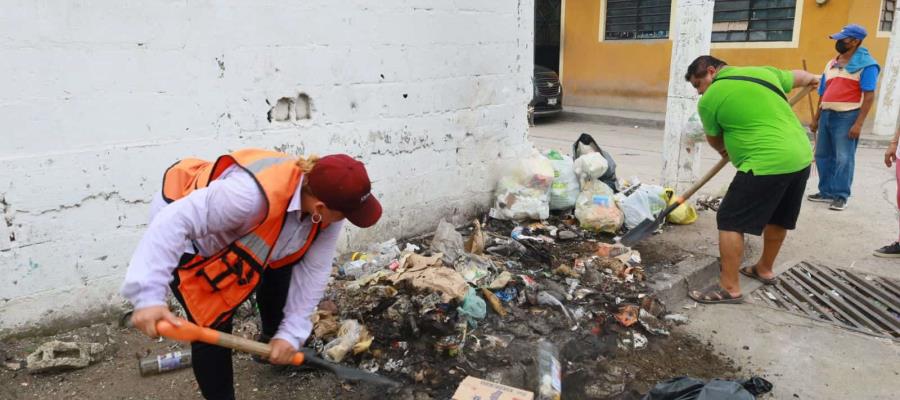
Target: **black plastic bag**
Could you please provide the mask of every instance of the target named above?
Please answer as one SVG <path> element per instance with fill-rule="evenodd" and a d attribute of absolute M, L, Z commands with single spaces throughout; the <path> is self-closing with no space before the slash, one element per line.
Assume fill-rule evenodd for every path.
<path fill-rule="evenodd" d="M 707 383 L 701 380 L 687 377 L 678 377 L 657 384 L 642 400 L 754 400 L 755 396 L 769 392 L 772 388 L 772 384 L 763 378 L 755 377 L 740 382 L 716 379 L 711 380 Z"/>
<path fill-rule="evenodd" d="M 765 379 L 763 378 L 755 376 L 741 382 L 741 385 L 749 392 L 755 396 L 756 396 L 770 392 L 773 388 L 773 384 Z"/>
<path fill-rule="evenodd" d="M 616 165 L 611 155 L 600 147 L 594 139 L 593 137 L 586 133 L 582 133 L 573 145 L 573 159 L 576 159 L 585 154 L 593 152 L 599 152 L 606 160 L 608 164 L 607 172 L 598 179 L 608 185 L 615 193 L 619 193 L 618 181 L 616 174 Z"/>

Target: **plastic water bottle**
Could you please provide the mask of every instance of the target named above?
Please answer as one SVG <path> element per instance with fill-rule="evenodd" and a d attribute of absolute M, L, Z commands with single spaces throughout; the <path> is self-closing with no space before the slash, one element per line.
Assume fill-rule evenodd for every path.
<path fill-rule="evenodd" d="M 535 400 L 561 400 L 561 365 L 558 356 L 559 353 L 557 347 L 551 342 L 541 339 L 538 343 L 537 357 L 538 379 L 537 387 L 535 391 L 536 395 Z"/>

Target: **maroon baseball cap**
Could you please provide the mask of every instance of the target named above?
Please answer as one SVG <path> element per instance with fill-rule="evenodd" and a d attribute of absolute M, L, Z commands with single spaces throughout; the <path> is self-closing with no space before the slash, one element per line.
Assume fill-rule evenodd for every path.
<path fill-rule="evenodd" d="M 365 228 L 372 226 L 381 218 L 382 208 L 379 202 L 371 193 L 371 184 L 364 164 L 344 154 L 337 154 L 323 157 L 317 161 L 314 168 L 307 175 L 309 188 L 313 195 L 323 202 L 330 209 L 342 212 L 349 221 L 358 227 Z"/>

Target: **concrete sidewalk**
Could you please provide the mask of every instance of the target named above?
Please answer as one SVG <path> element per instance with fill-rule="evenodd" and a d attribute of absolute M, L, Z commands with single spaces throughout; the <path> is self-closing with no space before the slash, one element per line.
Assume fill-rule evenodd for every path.
<path fill-rule="evenodd" d="M 636 128 L 650 128 L 662 130 L 665 125 L 665 113 L 610 109 L 573 106 L 565 106 L 564 110 L 559 116 L 560 120 L 568 122 L 625 126 Z M 863 127 L 863 134 L 860 139 L 859 147 L 880 148 L 885 148 L 893 137 L 887 136 L 877 136 L 870 133 L 873 128 L 874 118 L 870 116 Z"/>
<path fill-rule="evenodd" d="M 688 312 L 692 322 L 682 329 L 716 345 L 718 351 L 736 361 L 747 373 L 764 376 L 776 385 L 771 399 L 900 399 L 900 343 L 860 334 L 756 304 L 699 306 Z M 900 280 L 900 260 L 874 258 L 871 251 L 898 238 L 898 219 L 893 171 L 883 165 L 882 149 L 860 148 L 857 154 L 854 194 L 846 211 L 838 212 L 828 210 L 826 204 L 805 202 L 797 229 L 790 234 L 779 257 L 777 272 L 781 272 L 800 260 L 813 260 L 827 265 L 872 273 Z M 557 148 L 568 153 L 580 133 L 589 133 L 616 159 L 619 177 L 626 178 L 637 176 L 642 182 L 659 183 L 661 174 L 662 130 L 655 128 L 576 122 L 561 120 L 539 122 L 530 132 L 530 138 L 539 149 Z M 676 246 L 697 256 L 718 256 L 715 214 L 705 210 L 694 225 L 668 227 L 664 233 L 650 239 Z M 701 194 L 723 193 L 735 172 L 730 165 L 701 190 Z M 747 260 L 755 260 L 761 248 L 761 239 L 749 236 Z M 704 148 L 702 168 L 709 168 L 719 156 Z M 808 182 L 807 194 L 816 192 L 817 175 Z M 743 282 L 745 295 L 757 287 L 750 282 Z"/>

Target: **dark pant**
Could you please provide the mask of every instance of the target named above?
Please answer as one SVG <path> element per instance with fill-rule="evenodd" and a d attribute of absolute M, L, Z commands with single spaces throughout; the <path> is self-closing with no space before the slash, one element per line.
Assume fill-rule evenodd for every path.
<path fill-rule="evenodd" d="M 823 197 L 831 199 L 846 199 L 850 198 L 855 165 L 855 154 L 859 139 L 849 139 L 849 132 L 859 114 L 859 109 L 851 111 L 841 112 L 829 110 L 823 110 L 820 115 L 815 154 L 815 159 L 819 177 L 818 190 Z"/>
<path fill-rule="evenodd" d="M 212 400 L 227 400 L 235 398 L 232 359 L 232 351 L 226 348 L 194 341 L 191 345 L 192 355 L 192 367 L 203 397 Z M 262 323 L 261 331 L 264 336 L 272 337 L 276 332 L 284 316 L 283 312 L 289 288 L 293 266 L 286 266 L 278 269 L 267 269 L 262 275 L 260 283 L 256 290 L 256 298 Z M 233 319 L 229 318 L 214 328 L 222 332 L 231 333 L 233 328 Z M 181 296 L 176 294 L 176 298 L 181 300 Z M 192 317 L 188 315 L 189 319 L 193 321 Z"/>
<path fill-rule="evenodd" d="M 761 235 L 766 225 L 777 225 L 789 230 L 794 229 L 799 215 L 808 178 L 810 173 L 810 166 L 800 171 L 786 174 L 756 176 L 751 172 L 737 172 L 720 206 L 717 215 L 718 230 L 757 235 Z"/>

